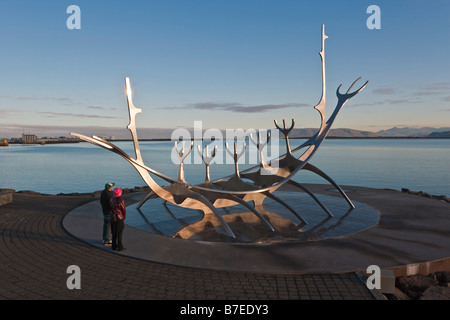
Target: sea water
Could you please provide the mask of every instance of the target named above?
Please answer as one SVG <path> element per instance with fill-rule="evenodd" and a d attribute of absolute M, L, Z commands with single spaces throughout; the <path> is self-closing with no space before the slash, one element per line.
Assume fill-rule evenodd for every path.
<path fill-rule="evenodd" d="M 413 191 L 421 191 L 436 195 L 450 195 L 450 139 L 326 139 L 310 162 L 324 172 L 340 185 L 350 185 L 367 187 L 396 189 L 407 188 Z M 70 193 L 78 192 L 83 193 L 101 190 L 106 182 L 115 182 L 116 186 L 127 188 L 146 185 L 138 173 L 125 159 L 105 149 L 83 142 L 81 143 L 37 145 L 17 145 L 11 144 L 7 147 L 0 147 L 0 188 L 8 188 L 18 190 L 30 190 L 47 194 Z M 155 170 L 174 179 L 178 177 L 178 166 L 176 154 L 172 153 L 173 141 L 140 141 L 140 148 L 145 164 Z M 201 144 L 202 150 L 206 143 L 196 142 L 191 153 L 185 161 L 184 169 L 186 181 L 193 184 L 202 182 L 205 178 L 205 167 L 198 158 L 197 144 Z M 211 163 L 211 178 L 215 179 L 234 174 L 234 166 L 231 158 L 227 158 L 225 149 L 220 147 L 217 154 L 218 163 Z M 293 179 L 303 183 L 328 183 L 324 179 L 303 169 Z M 131 156 L 135 157 L 132 141 L 112 141 Z M 247 154 L 240 159 L 239 170 L 255 166 L 254 158 Z M 301 139 L 291 139 L 290 144 L 292 149 L 306 141 Z M 279 153 L 285 153 L 284 140 L 279 140 Z M 167 185 L 165 181 L 155 178 L 160 185 Z M 238 152 L 242 147 L 242 143 L 238 142 Z M 178 143 L 178 152 L 182 148 Z"/>

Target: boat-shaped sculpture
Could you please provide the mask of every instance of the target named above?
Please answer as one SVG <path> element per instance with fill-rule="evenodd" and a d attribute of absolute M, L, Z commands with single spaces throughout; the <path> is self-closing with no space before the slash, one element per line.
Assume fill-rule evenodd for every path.
<path fill-rule="evenodd" d="M 314 108 L 319 112 L 321 121 L 319 131 L 300 146 L 291 149 L 289 135 L 296 123 L 293 118 L 290 127 L 286 126 L 285 119 L 281 127 L 275 119 L 275 127 L 283 134 L 286 145 L 286 153 L 267 162 L 263 156 L 263 150 L 270 140 L 270 133 L 266 137 L 264 143 L 260 134 L 254 137 L 250 135 L 249 139 L 259 150 L 259 165 L 240 171 L 238 165 L 239 158 L 245 153 L 246 143 L 239 153 L 234 142 L 234 150 L 230 151 L 227 143 L 226 150 L 233 158 L 235 166 L 234 174 L 215 180 L 210 179 L 210 163 L 217 153 L 215 148 L 210 155 L 207 145 L 204 151 L 198 146 L 198 151 L 206 167 L 205 181 L 200 184 L 190 184 L 185 181 L 183 163 L 193 147 L 193 140 L 185 152 L 184 145 L 178 152 L 176 140 L 174 148 L 177 152 L 180 162 L 177 180 L 157 171 L 144 164 L 140 150 L 135 121 L 136 115 L 143 111 L 133 104 L 129 77 L 125 78 L 126 93 L 129 113 L 129 123 L 127 127 L 130 131 L 133 141 L 135 153 L 134 157 L 129 155 L 112 143 L 97 136 L 90 137 L 76 133 L 70 134 L 83 140 L 111 151 L 126 159 L 138 172 L 151 191 L 136 207 L 140 208 L 151 197 L 160 197 L 165 201 L 181 207 L 203 211 L 204 215 L 218 219 L 230 237 L 235 238 L 235 234 L 231 229 L 217 209 L 237 205 L 243 205 L 265 223 L 270 230 L 274 231 L 274 228 L 258 209 L 261 208 L 265 198 L 270 198 L 284 206 L 304 224 L 308 223 L 305 219 L 274 193 L 285 184 L 289 184 L 298 188 L 310 195 L 329 217 L 333 217 L 333 213 L 305 186 L 291 179 L 301 170 L 308 170 L 324 178 L 337 189 L 347 202 L 350 208 L 354 208 L 353 203 L 335 181 L 318 168 L 312 165 L 310 161 L 328 134 L 339 112 L 347 101 L 356 95 L 366 86 L 367 82 L 355 91 L 349 92 L 359 79 L 355 80 L 345 93 L 340 93 L 341 85 L 337 88 L 336 93 L 338 100 L 334 111 L 329 118 L 325 120 L 326 101 L 325 97 L 326 89 L 325 66 L 325 43 L 326 37 L 324 26 L 322 26 L 322 47 L 320 53 L 322 68 L 322 94 L 319 102 Z M 168 182 L 168 186 L 161 186 L 153 179 L 152 174 Z M 299 151 L 304 151 L 297 158 L 293 154 Z"/>

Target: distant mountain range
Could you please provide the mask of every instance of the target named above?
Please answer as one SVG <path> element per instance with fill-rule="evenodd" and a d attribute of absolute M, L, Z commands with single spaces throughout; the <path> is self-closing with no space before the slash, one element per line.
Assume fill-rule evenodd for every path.
<path fill-rule="evenodd" d="M 340 128 L 336 129 L 331 129 L 328 137 L 356 138 L 369 138 L 380 137 L 380 134 L 374 132 L 357 130 L 355 129 Z M 293 129 L 289 137 L 296 138 L 307 138 L 312 136 L 319 130 L 316 128 L 308 128 L 304 129 Z"/>
<path fill-rule="evenodd" d="M 377 132 L 378 134 L 383 136 L 398 137 L 425 137 L 429 136 L 438 137 L 449 137 L 450 131 L 450 127 L 434 128 L 430 127 L 414 128 L 405 127 L 407 128 L 399 128 L 395 127 L 387 130 L 382 130 Z"/>
<path fill-rule="evenodd" d="M 445 131 L 443 132 L 434 132 L 429 135 L 430 138 L 437 138 L 437 137 L 441 138 L 445 137 L 446 138 L 450 138 L 450 131 Z"/>
<path fill-rule="evenodd" d="M 332 129 L 330 130 L 329 137 L 354 138 L 365 138 L 388 137 L 428 137 L 433 138 L 450 137 L 450 127 L 434 128 L 429 127 L 417 128 L 409 128 L 411 127 L 401 128 L 395 127 L 387 130 L 381 130 L 377 132 L 365 131 L 344 128 Z M 293 129 L 290 136 L 294 137 L 303 138 L 310 137 L 317 132 L 317 129 L 308 128 L 306 129 Z"/>
<path fill-rule="evenodd" d="M 398 138 L 414 137 L 423 138 L 450 138 L 450 127 L 434 128 L 427 127 L 421 128 L 409 128 L 411 127 L 399 128 L 395 127 L 390 129 L 376 132 L 344 128 L 331 129 L 328 137 L 337 138 L 389 138 L 387 137 Z M 173 129 L 144 128 L 139 130 L 139 136 L 143 138 L 156 139 L 171 139 Z M 293 129 L 289 136 L 292 138 L 308 138 L 317 133 L 318 128 L 304 128 L 302 129 Z M 194 137 L 193 129 L 187 129 L 191 133 L 191 137 Z M 223 132 L 224 139 L 226 136 L 225 132 Z"/>
<path fill-rule="evenodd" d="M 404 127 L 400 128 L 394 127 L 387 130 L 382 130 L 375 132 L 344 128 L 331 129 L 328 137 L 335 138 L 405 138 L 409 137 L 428 138 L 450 138 L 450 127 L 443 127 L 439 128 L 425 127 L 420 128 Z M 131 139 L 130 132 L 124 127 L 64 127 L 66 126 L 54 127 L 51 132 L 47 127 L 41 126 L 36 126 L 28 128 L 30 132 L 40 137 L 46 136 L 51 137 L 70 136 L 70 132 L 75 132 L 89 136 L 95 135 L 113 140 L 116 139 Z M 140 128 L 137 130 L 140 139 L 149 139 L 147 140 L 157 139 L 170 140 L 174 131 L 174 128 Z M 298 129 L 294 128 L 289 136 L 292 138 L 308 138 L 317 133 L 318 128 L 310 128 Z M 194 138 L 194 132 L 193 128 L 186 128 L 190 133 Z M 224 130 L 223 132 L 223 138 L 227 138 Z M 2 137 L 0 132 L 0 141 Z"/>

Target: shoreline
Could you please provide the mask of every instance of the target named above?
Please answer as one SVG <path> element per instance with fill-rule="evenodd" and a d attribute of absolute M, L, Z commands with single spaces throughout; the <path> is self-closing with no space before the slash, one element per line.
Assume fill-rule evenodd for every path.
<path fill-rule="evenodd" d="M 425 140 L 440 139 L 438 140 L 446 139 L 450 139 L 450 137 L 433 137 L 425 136 L 421 137 L 409 136 L 385 136 L 363 137 L 358 137 L 332 136 L 328 136 L 327 139 L 340 139 L 347 140 L 351 139 L 364 140 L 364 139 L 371 140 L 377 139 L 390 140 L 400 140 L 407 139 L 412 140 L 416 139 Z M 67 140 L 57 141 L 45 140 L 43 144 L 39 141 L 34 143 L 8 142 L 7 144 L 0 144 L 0 146 L 5 147 L 12 145 L 36 145 L 59 144 L 87 143 L 80 139 L 74 139 L 73 141 Z M 170 138 L 140 138 L 139 141 L 152 142 L 163 142 L 176 141 Z M 124 141 L 128 142 L 132 142 L 133 140 L 129 138 L 124 139 L 105 139 L 108 141 L 112 142 L 116 141 L 120 142 Z M 289 139 L 293 140 L 306 139 L 312 138 L 308 136 L 301 136 L 299 137 L 290 137 Z M 189 139 L 192 141 L 213 141 L 215 140 L 195 139 Z M 281 137 L 279 140 L 283 140 Z"/>
<path fill-rule="evenodd" d="M 43 193 L 31 190 L 20 190 L 18 191 L 14 189 L 4 188 L 0 188 L 0 195 L 6 193 L 13 193 L 30 195 L 41 196 L 72 196 L 70 197 L 76 196 L 95 197 L 99 197 L 102 191 L 103 190 L 98 190 L 90 192 L 83 192 L 61 193 L 53 194 L 47 193 Z M 146 186 L 141 187 L 137 186 L 133 188 L 122 188 L 123 194 L 139 192 L 149 192 L 150 188 Z"/>
<path fill-rule="evenodd" d="M 33 195 L 40 196 L 80 196 L 95 197 L 99 197 L 102 191 L 103 190 L 98 190 L 90 192 L 79 192 L 63 193 L 51 194 L 38 192 L 30 190 L 21 190 L 17 191 L 14 189 L 0 188 L 0 195 L 6 193 L 13 193 Z M 413 191 L 407 188 L 401 188 L 400 190 L 394 189 L 388 189 L 384 188 L 381 190 L 392 190 L 400 192 L 418 196 L 432 199 L 447 203 L 450 203 L 450 198 L 446 195 L 435 195 L 431 194 L 421 191 Z M 150 192 L 150 188 L 147 186 L 136 186 L 133 188 L 123 188 L 123 194 L 133 193 L 140 192 Z"/>

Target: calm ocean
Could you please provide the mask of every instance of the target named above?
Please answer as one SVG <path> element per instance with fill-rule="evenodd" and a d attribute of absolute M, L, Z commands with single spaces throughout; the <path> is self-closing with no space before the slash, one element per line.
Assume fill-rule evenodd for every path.
<path fill-rule="evenodd" d="M 387 188 L 396 189 L 407 188 L 413 191 L 421 191 L 436 195 L 450 195 L 450 139 L 327 139 L 312 159 L 311 163 L 320 168 L 341 185 L 351 185 L 378 188 Z M 81 193 L 101 190 L 106 182 L 111 181 L 124 188 L 131 188 L 145 185 L 136 170 L 123 158 L 104 149 L 83 142 L 75 144 L 33 145 L 11 145 L 7 147 L 0 147 L 0 188 L 9 188 L 17 190 L 29 190 L 50 194 L 79 192 Z M 145 142 L 140 142 L 141 150 L 145 164 L 168 176 L 176 178 L 178 173 L 178 166 L 171 161 L 172 142 Z M 203 182 L 205 169 L 203 164 L 185 164 L 186 179 L 190 184 Z M 215 179 L 232 174 L 234 169 L 232 164 L 211 164 L 211 177 Z M 300 182 L 311 183 L 328 183 L 324 180 L 307 171 L 301 171 L 294 179 Z M 114 144 L 134 157 L 132 141 L 119 141 Z M 304 140 L 291 140 L 291 147 L 299 145 Z M 218 157 L 225 159 L 223 150 L 219 148 Z M 242 163 L 240 169 L 255 165 Z M 283 141 L 279 141 L 282 150 Z M 196 145 L 193 153 L 197 154 Z"/>

